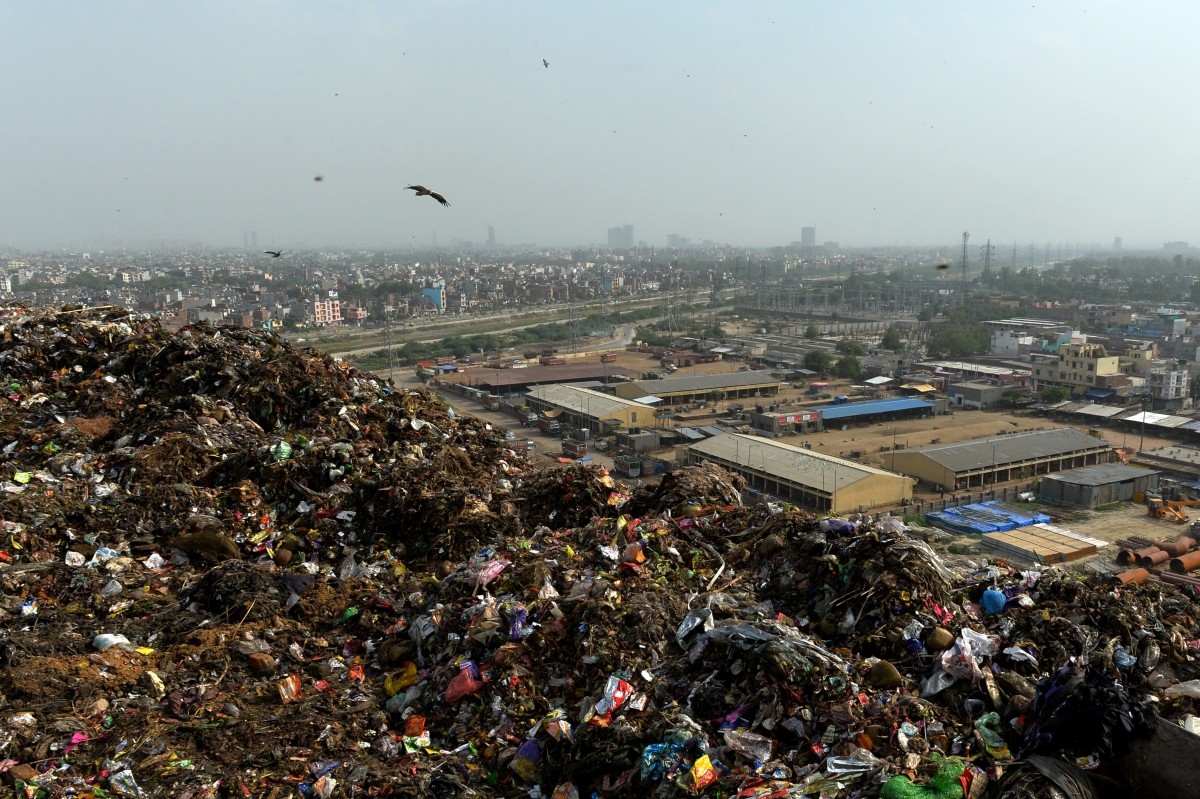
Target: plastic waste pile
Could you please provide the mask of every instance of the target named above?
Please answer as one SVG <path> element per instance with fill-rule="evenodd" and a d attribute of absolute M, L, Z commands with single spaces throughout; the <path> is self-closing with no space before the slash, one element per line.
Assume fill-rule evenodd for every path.
<path fill-rule="evenodd" d="M 1123 748 L 1161 723 L 1198 714 L 1200 618 L 1195 594 L 1164 585 L 1116 586 L 1051 569 L 1018 569 L 1000 562 L 954 571 L 896 519 L 820 518 L 791 507 L 740 504 L 741 482 L 711 465 L 673 471 L 656 486 L 630 487 L 595 465 L 543 466 L 506 447 L 503 434 L 420 391 L 397 389 L 313 350 L 297 349 L 267 332 L 200 325 L 169 333 L 158 322 L 120 309 L 43 311 L 9 307 L 0 317 L 0 780 L 23 796 L 320 797 L 598 796 L 1039 797 L 1100 774 L 1119 782 Z"/>

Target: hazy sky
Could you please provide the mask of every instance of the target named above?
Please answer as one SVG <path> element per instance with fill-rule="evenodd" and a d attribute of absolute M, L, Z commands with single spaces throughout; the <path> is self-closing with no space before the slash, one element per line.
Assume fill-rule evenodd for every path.
<path fill-rule="evenodd" d="M 637 238 L 662 247 L 669 233 L 754 247 L 797 241 L 804 224 L 845 245 L 954 243 L 965 229 L 976 243 L 1112 241 L 1158 246 L 1171 238 L 1200 242 L 1197 157 L 1200 5 L 1193 2 L 756 2 L 649 1 L 356 2 L 1 0 L 0 244 L 32 248 L 95 238 L 193 240 L 240 247 L 244 231 L 257 231 L 263 247 L 427 245 L 459 238 L 483 243 L 490 223 L 500 242 L 603 243 L 607 227 L 631 223 Z M 446 194 L 450 209 L 402 189 L 420 182 Z"/>

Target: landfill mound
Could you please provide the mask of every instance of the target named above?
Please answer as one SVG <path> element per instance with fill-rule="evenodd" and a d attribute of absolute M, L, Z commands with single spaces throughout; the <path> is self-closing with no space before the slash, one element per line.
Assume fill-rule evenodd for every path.
<path fill-rule="evenodd" d="M 1116 586 L 1055 571 L 991 564 L 964 572 L 948 569 L 931 547 L 894 519 L 822 519 L 789 506 L 742 506 L 740 480 L 711 465 L 673 471 L 657 486 L 625 486 L 596 465 L 540 466 L 506 446 L 502 433 L 448 408 L 430 392 L 398 389 L 314 350 L 297 348 L 262 330 L 195 325 L 172 334 L 152 318 L 118 309 L 7 307 L 0 315 L 0 700 L 0 780 L 23 796 L 305 797 L 614 796 L 1038 797 L 1071 794 L 1094 774 L 1121 785 L 1120 757 L 1130 742 L 1151 734 L 1159 715 L 1175 720 L 1196 712 L 1200 615 L 1195 593 L 1164 585 Z"/>

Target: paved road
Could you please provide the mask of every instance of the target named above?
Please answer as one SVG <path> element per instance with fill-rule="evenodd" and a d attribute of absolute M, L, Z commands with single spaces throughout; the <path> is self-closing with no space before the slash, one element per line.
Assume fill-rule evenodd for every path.
<path fill-rule="evenodd" d="M 623 349 L 632 341 L 637 325 L 624 325 L 617 328 L 617 336 L 605 343 L 592 346 L 589 351 L 596 351 L 618 349 Z M 332 354 L 343 357 L 375 352 L 387 349 L 387 345 L 383 344 L 347 350 L 335 349 L 327 350 Z M 487 332 L 492 333 L 503 333 L 521 330 L 544 324 L 546 322 L 536 322 L 528 324 L 495 329 Z M 420 343 L 436 343 L 443 340 L 444 336 L 416 340 Z M 405 342 L 397 342 L 398 346 Z"/>

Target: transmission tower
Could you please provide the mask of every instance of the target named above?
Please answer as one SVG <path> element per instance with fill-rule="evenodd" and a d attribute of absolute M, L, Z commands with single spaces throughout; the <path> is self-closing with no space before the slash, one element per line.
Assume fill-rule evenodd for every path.
<path fill-rule="evenodd" d="M 389 371 L 389 381 L 394 381 L 395 361 L 394 340 L 393 336 L 392 319 L 393 306 L 390 301 L 385 300 L 384 311 L 384 318 L 385 340 L 387 348 Z"/>
<path fill-rule="evenodd" d="M 961 268 L 961 295 L 960 304 L 965 306 L 966 302 L 967 286 L 968 264 L 968 250 L 969 232 L 963 232 L 962 237 L 961 260 L 960 266 Z"/>
<path fill-rule="evenodd" d="M 567 289 L 568 293 L 568 320 L 569 342 L 570 351 L 574 354 L 578 352 L 580 340 L 578 308 L 577 307 L 575 293 L 572 286 L 568 285 Z"/>
<path fill-rule="evenodd" d="M 677 332 L 677 322 L 674 297 L 674 290 L 676 286 L 677 274 L 676 269 L 677 261 L 673 260 L 669 263 L 667 275 L 664 281 L 663 302 L 663 327 L 673 339 Z"/>
<path fill-rule="evenodd" d="M 694 326 L 695 314 L 695 287 L 691 275 L 688 274 L 684 291 L 685 303 L 687 310 L 689 325 Z"/>
<path fill-rule="evenodd" d="M 992 255 L 995 249 L 990 243 L 990 237 L 984 246 L 980 248 L 984 261 L 983 271 L 981 274 L 981 284 L 983 280 L 982 276 L 986 276 L 991 277 L 991 267 Z"/>

